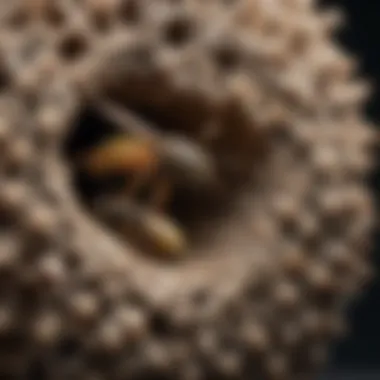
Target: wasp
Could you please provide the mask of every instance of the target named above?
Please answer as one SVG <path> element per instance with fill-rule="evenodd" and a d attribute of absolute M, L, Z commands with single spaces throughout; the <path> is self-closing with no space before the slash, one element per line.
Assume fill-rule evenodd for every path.
<path fill-rule="evenodd" d="M 125 201 L 120 209 L 121 214 L 125 213 L 121 219 L 125 234 L 134 231 L 140 236 L 145 236 L 146 240 L 156 242 L 156 246 L 166 247 L 167 252 L 172 252 L 184 246 L 185 239 L 178 226 L 161 212 L 167 204 L 174 188 L 211 189 L 218 181 L 218 177 L 215 163 L 210 155 L 198 144 L 186 137 L 174 134 L 166 134 L 157 130 L 135 114 L 131 110 L 123 109 L 110 102 L 98 101 L 97 108 L 105 116 L 118 127 L 118 134 L 103 141 L 98 145 L 80 156 L 79 165 L 88 174 L 96 178 L 106 177 L 112 173 L 120 173 L 128 175 L 132 178 L 122 192 L 125 197 Z M 153 211 L 148 210 L 131 201 L 147 183 L 151 184 L 152 192 L 147 202 Z M 101 215 L 108 219 L 107 211 L 102 211 Z M 132 213 L 136 213 L 134 223 L 132 217 Z M 106 201 L 106 205 L 114 204 Z M 107 210 L 105 205 L 102 210 Z"/>
<path fill-rule="evenodd" d="M 170 193 L 168 182 L 174 187 L 190 188 L 195 190 L 211 188 L 218 182 L 216 166 L 211 156 L 196 143 L 186 137 L 173 134 L 167 135 L 160 132 L 129 110 L 122 109 L 113 104 L 104 101 L 97 104 L 98 109 L 115 124 L 119 127 L 120 133 L 115 137 L 109 138 L 82 156 L 80 166 L 89 174 L 98 178 L 111 173 L 125 173 L 134 174 L 135 180 L 131 189 L 136 191 L 144 182 L 153 178 L 160 179 L 158 183 L 159 193 Z"/>
<path fill-rule="evenodd" d="M 180 226 L 171 219 L 159 212 L 157 212 L 148 207 L 140 205 L 126 197 L 118 195 L 108 195 L 97 198 L 93 205 L 96 214 L 104 221 L 124 237 L 128 237 L 130 241 L 137 244 L 166 258 L 175 258 L 181 256 L 187 247 L 187 240 L 185 235 Z"/>
<path fill-rule="evenodd" d="M 103 101 L 96 105 L 98 109 L 119 128 L 120 133 L 115 137 L 106 140 L 83 157 L 83 163 L 87 171 L 93 175 L 100 176 L 112 172 L 126 172 L 145 173 L 151 176 L 155 173 L 167 178 L 175 185 L 196 188 L 205 188 L 217 183 L 216 165 L 212 157 L 197 143 L 184 136 L 174 134 L 165 134 L 152 127 L 147 121 L 143 120 L 130 110 L 122 109 L 111 103 Z"/>

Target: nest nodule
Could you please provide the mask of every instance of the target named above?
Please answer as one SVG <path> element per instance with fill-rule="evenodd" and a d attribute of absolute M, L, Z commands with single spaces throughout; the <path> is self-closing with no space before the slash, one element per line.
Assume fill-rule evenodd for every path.
<path fill-rule="evenodd" d="M 357 293 L 369 275 L 369 240 L 374 218 L 372 200 L 365 180 L 373 164 L 370 150 L 375 140 L 372 128 L 360 117 L 367 86 L 353 78 L 354 62 L 330 41 L 337 20 L 335 12 L 320 12 L 310 0 L 209 0 L 13 0 L 0 3 L 0 282 L 0 374 L 8 379 L 89 380 L 181 379 L 186 380 L 256 378 L 266 380 L 304 379 L 323 362 L 327 344 L 345 330 L 343 314 L 346 300 Z M 76 158 L 118 135 L 128 111 L 137 116 L 167 142 L 166 136 L 181 136 L 210 156 L 221 183 L 192 192 L 188 189 L 194 180 L 184 162 L 173 168 L 180 178 L 171 189 L 160 214 L 169 224 L 175 220 L 188 239 L 178 261 L 157 260 L 142 246 L 122 237 L 93 210 L 94 199 L 129 187 L 117 178 L 94 182 L 84 176 Z M 158 194 L 160 178 L 148 177 L 147 185 L 127 199 L 147 207 L 147 199 Z M 122 115 L 120 123 L 102 111 L 102 101 L 115 105 Z M 142 210 L 128 203 L 132 219 Z M 149 148 L 134 167 L 149 157 Z M 186 154 L 187 142 L 176 153 Z"/>

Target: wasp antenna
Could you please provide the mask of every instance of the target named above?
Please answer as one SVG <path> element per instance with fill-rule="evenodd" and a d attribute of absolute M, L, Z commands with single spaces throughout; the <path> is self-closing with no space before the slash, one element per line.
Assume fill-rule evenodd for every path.
<path fill-rule="evenodd" d="M 120 128 L 122 132 L 151 139 L 155 139 L 158 137 L 158 133 L 153 126 L 149 125 L 147 121 L 144 120 L 129 109 L 120 107 L 114 103 L 103 99 L 100 99 L 95 102 L 97 107 L 101 112 L 101 113 L 114 123 Z"/>

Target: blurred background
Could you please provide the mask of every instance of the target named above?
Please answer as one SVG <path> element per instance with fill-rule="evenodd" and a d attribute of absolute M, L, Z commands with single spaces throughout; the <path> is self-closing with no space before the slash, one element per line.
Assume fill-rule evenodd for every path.
<path fill-rule="evenodd" d="M 376 267 L 376 279 L 366 291 L 351 308 L 349 314 L 352 330 L 350 337 L 333 347 L 331 354 L 331 360 L 326 371 L 322 376 L 320 380 L 380 380 L 380 234 L 375 235 L 376 243 L 373 257 Z M 368 118 L 377 124 L 380 131 L 380 0 L 320 0 L 321 5 L 335 5 L 343 8 L 347 21 L 345 27 L 337 36 L 339 41 L 347 51 L 357 56 L 361 64 L 361 72 L 375 87 L 375 91 L 367 106 L 365 111 Z M 377 208 L 379 211 L 380 179 L 379 169 L 370 179 L 373 188 L 377 196 Z"/>

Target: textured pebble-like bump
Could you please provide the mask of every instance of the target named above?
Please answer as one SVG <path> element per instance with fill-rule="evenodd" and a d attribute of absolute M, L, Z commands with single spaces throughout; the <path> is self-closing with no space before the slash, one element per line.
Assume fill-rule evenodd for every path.
<path fill-rule="evenodd" d="M 312 0 L 76 0 L 0 1 L 0 307 L 0 375 L 6 379 L 89 380 L 182 379 L 186 380 L 259 378 L 265 380 L 303 379 L 323 362 L 327 343 L 345 331 L 343 315 L 346 298 L 357 293 L 369 276 L 368 244 L 374 217 L 371 197 L 364 180 L 372 166 L 371 146 L 375 140 L 373 129 L 361 118 L 361 106 L 368 89 L 366 84 L 354 78 L 355 62 L 331 42 L 332 33 L 340 22 L 339 12 L 319 12 Z M 207 144 L 218 159 L 223 176 L 230 183 L 239 182 L 261 157 L 257 181 L 232 194 L 236 201 L 216 226 L 204 215 L 199 224 L 206 236 L 186 260 L 173 266 L 159 263 L 140 255 L 118 239 L 85 210 L 73 188 L 71 166 L 61 151 L 81 112 L 94 98 L 107 94 L 129 106 L 143 106 L 155 111 L 170 127 L 193 136 Z"/>

